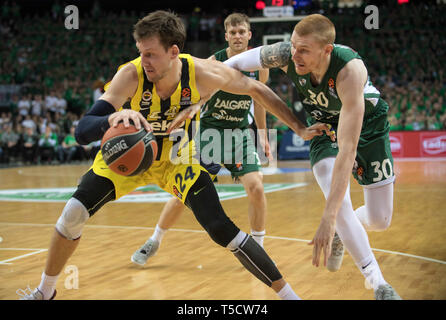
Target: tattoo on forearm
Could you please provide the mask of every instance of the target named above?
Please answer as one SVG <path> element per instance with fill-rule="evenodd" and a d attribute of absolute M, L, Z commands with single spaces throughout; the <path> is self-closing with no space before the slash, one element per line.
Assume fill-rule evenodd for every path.
<path fill-rule="evenodd" d="M 263 68 L 280 68 L 288 65 L 290 55 L 291 47 L 291 42 L 279 42 L 274 44 L 270 45 L 263 46 L 260 52 L 261 63 Z"/>

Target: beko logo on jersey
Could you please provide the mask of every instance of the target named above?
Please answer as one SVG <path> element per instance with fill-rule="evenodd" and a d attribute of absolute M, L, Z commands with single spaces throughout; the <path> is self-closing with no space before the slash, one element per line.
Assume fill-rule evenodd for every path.
<path fill-rule="evenodd" d="M 128 149 L 128 145 L 126 144 L 125 140 L 121 140 L 112 147 L 109 150 L 108 148 L 110 147 L 110 143 L 107 143 L 103 149 L 107 151 L 104 153 L 103 152 L 103 157 L 104 161 L 106 161 L 112 156 L 118 152 Z"/>
<path fill-rule="evenodd" d="M 237 110 L 242 109 L 246 110 L 250 108 L 251 104 L 251 100 L 220 100 L 218 97 L 214 107 L 218 108 L 222 108 L 230 110 Z"/>
<path fill-rule="evenodd" d="M 167 130 L 169 126 L 172 121 L 170 121 L 163 119 L 165 120 L 159 121 L 151 121 L 149 122 L 153 129 L 155 135 L 164 134 Z M 183 122 L 179 127 L 179 128 L 184 127 L 185 122 Z"/>

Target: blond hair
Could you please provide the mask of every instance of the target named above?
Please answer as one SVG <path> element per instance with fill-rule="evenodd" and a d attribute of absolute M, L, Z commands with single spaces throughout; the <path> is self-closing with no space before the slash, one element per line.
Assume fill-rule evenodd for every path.
<path fill-rule="evenodd" d="M 336 33 L 334 24 L 326 17 L 322 15 L 318 14 L 312 14 L 307 16 L 303 19 L 297 23 L 294 30 L 298 36 L 314 35 L 317 41 L 324 45 L 327 44 L 334 44 Z"/>
<path fill-rule="evenodd" d="M 246 23 L 248 27 L 248 30 L 250 30 L 250 26 L 249 17 L 246 15 L 242 13 L 231 13 L 224 21 L 225 32 L 229 27 L 230 26 L 235 26 L 242 23 Z"/>

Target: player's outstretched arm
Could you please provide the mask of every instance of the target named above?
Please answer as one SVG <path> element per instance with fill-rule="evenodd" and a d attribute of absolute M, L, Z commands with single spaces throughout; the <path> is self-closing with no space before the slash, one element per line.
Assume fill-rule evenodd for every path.
<path fill-rule="evenodd" d="M 196 59 L 195 65 L 196 67 L 196 80 L 198 89 L 201 95 L 211 95 L 217 91 L 220 90 L 240 95 L 249 95 L 269 112 L 273 114 L 287 125 L 291 129 L 304 139 L 309 140 L 317 135 L 322 135 L 323 131 L 331 135 L 328 126 L 322 123 L 308 128 L 298 119 L 281 99 L 267 86 L 259 81 L 251 79 L 245 76 L 240 72 L 227 66 L 220 62 L 200 59 Z"/>
<path fill-rule="evenodd" d="M 245 71 L 253 71 L 263 69 L 280 68 L 286 72 L 291 54 L 291 42 L 279 42 L 270 45 L 266 45 L 249 50 L 232 57 L 224 62 L 227 65 L 238 70 Z"/>

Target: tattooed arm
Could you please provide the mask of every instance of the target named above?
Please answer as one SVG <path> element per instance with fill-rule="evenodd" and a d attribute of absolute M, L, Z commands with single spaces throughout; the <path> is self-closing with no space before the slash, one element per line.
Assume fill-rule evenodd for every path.
<path fill-rule="evenodd" d="M 253 71 L 261 69 L 280 68 L 286 72 L 290 56 L 291 56 L 291 42 L 279 42 L 274 44 L 262 46 L 244 52 L 232 57 L 224 62 L 227 65 L 238 70 L 249 71 Z"/>
<path fill-rule="evenodd" d="M 279 42 L 274 44 L 261 47 L 260 53 L 260 57 L 261 63 L 263 68 L 281 68 L 286 73 L 291 53 L 291 42 Z"/>

